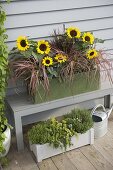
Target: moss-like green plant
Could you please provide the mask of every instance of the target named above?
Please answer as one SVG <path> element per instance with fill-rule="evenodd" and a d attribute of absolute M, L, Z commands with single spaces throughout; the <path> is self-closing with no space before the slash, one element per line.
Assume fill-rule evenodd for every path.
<path fill-rule="evenodd" d="M 88 130 L 93 126 L 93 122 L 91 112 L 89 110 L 83 109 L 84 110 L 77 109 L 73 109 L 70 113 L 64 116 L 65 117 L 65 121 L 66 121 L 69 127 L 72 126 L 73 130 L 77 132 L 78 133 L 84 133 Z"/>
<path fill-rule="evenodd" d="M 67 125 L 67 122 L 64 120 L 63 120 L 60 122 L 59 122 L 54 118 L 53 118 L 49 121 L 47 130 L 48 132 L 48 141 L 50 144 L 51 145 L 56 148 L 61 147 L 61 148 L 65 148 L 66 151 L 67 146 L 70 146 L 71 144 L 71 137 L 76 134 L 75 133 L 73 130 L 74 129 L 69 129 Z"/>
<path fill-rule="evenodd" d="M 7 157 L 2 157 L 0 158 L 0 162 L 2 167 L 7 167 L 9 163 L 9 161 Z M 0 168 L 2 168 L 0 167 Z M 1 170 L 1 169 L 0 170 Z"/>
<path fill-rule="evenodd" d="M 49 121 L 41 122 L 34 126 L 32 128 L 28 133 L 28 137 L 31 143 L 34 144 L 43 144 L 48 143 L 54 147 L 57 148 L 59 147 L 64 148 L 66 149 L 68 145 L 71 145 L 71 138 L 75 133 L 72 129 L 68 129 L 66 122 L 67 121 L 61 120 L 63 121 L 59 122 L 54 118 L 50 119 Z"/>
<path fill-rule="evenodd" d="M 84 133 L 88 130 L 93 126 L 93 122 L 90 111 L 86 110 L 75 110 L 75 109 L 71 111 L 70 114 L 65 115 L 61 121 L 57 121 L 57 119 L 53 118 L 47 121 L 41 122 L 31 128 L 28 133 L 28 137 L 31 143 L 34 144 L 43 144 L 48 143 L 54 147 L 56 148 L 60 147 L 65 149 L 66 151 L 67 146 L 70 146 L 71 144 L 71 137 L 75 135 L 77 136 L 78 133 Z"/>
<path fill-rule="evenodd" d="M 37 143 L 38 144 L 44 144 L 48 142 L 47 135 L 47 122 L 43 121 L 45 122 L 40 122 L 36 125 L 31 128 L 28 133 L 28 136 L 31 143 L 33 144 Z"/>
<path fill-rule="evenodd" d="M 4 23 L 6 19 L 6 15 L 0 3 L 0 153 L 2 153 L 4 151 L 3 142 L 5 138 L 4 134 L 3 133 L 3 132 L 5 128 L 8 124 L 7 119 L 5 115 L 5 101 L 4 101 L 6 93 L 6 89 L 8 73 L 8 59 L 7 61 L 8 55 L 8 50 L 7 46 L 5 42 L 7 38 L 7 35 L 5 33 L 6 31 L 4 27 Z"/>

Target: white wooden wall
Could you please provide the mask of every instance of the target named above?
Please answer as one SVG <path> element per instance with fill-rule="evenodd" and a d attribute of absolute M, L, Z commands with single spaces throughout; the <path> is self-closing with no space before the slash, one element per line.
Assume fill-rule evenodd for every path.
<path fill-rule="evenodd" d="M 8 40 L 8 45 L 10 50 L 14 45 L 15 47 L 15 42 L 16 38 L 20 35 L 25 35 L 30 37 L 28 38 L 35 39 L 50 38 L 51 35 L 54 29 L 58 29 L 62 31 L 63 29 L 63 23 L 67 27 L 71 26 L 75 26 L 79 27 L 82 31 L 93 31 L 95 36 L 96 37 L 101 38 L 105 40 L 105 44 L 98 44 L 98 48 L 101 48 L 109 52 L 109 53 L 113 53 L 113 0 L 12 0 L 9 4 L 4 0 L 0 0 L 7 14 L 7 19 L 5 24 L 6 30 L 7 28 Z M 108 56 L 111 60 L 113 57 L 113 55 L 109 56 Z M 12 89 L 12 85 L 11 83 L 11 87 Z"/>
<path fill-rule="evenodd" d="M 113 52 L 113 0 L 13 0 L 8 4 L 3 0 L 2 1 L 2 2 L 7 14 L 7 20 L 5 24 L 9 38 L 8 39 L 8 44 L 10 49 L 15 45 L 15 41 L 18 36 L 21 35 L 25 35 L 31 37 L 29 38 L 38 39 L 46 38 L 50 37 L 54 29 L 57 29 L 62 30 L 63 28 L 63 23 L 67 27 L 71 26 L 75 26 L 79 27 L 82 31 L 93 31 L 95 36 L 99 38 L 105 39 L 105 43 L 103 44 L 99 44 L 98 47 L 107 50 L 111 52 Z"/>

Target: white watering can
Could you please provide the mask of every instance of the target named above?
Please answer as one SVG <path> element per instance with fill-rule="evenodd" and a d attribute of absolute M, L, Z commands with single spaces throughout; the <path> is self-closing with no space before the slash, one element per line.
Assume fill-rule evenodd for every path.
<path fill-rule="evenodd" d="M 92 111 L 92 118 L 94 122 L 94 137 L 97 138 L 104 136 L 107 132 L 108 123 L 108 119 L 113 109 L 113 105 L 111 108 L 112 109 L 106 110 L 105 108 L 102 104 L 98 104 L 100 105 L 95 106 Z M 99 108 L 101 108 L 101 110 L 96 110 Z"/>

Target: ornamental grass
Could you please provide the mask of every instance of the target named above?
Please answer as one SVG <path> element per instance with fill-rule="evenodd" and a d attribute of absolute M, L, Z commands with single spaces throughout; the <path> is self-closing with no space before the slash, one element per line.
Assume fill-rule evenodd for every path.
<path fill-rule="evenodd" d="M 61 34 L 55 30 L 51 40 L 40 40 L 36 41 L 28 39 L 28 37 L 24 36 L 19 36 L 17 39 L 16 46 L 10 52 L 10 66 L 13 72 L 14 78 L 17 79 L 21 78 L 25 80 L 29 93 L 31 96 L 35 95 L 37 88 L 41 85 L 46 92 L 49 91 L 49 87 L 50 79 L 57 78 L 61 81 L 65 81 L 67 80 L 72 81 L 74 76 L 76 76 L 76 73 L 87 72 L 88 76 L 93 69 L 96 72 L 102 68 L 102 69 L 106 70 L 108 78 L 112 81 L 110 74 L 111 65 L 108 59 L 107 59 L 103 50 L 96 50 L 96 43 L 103 43 L 104 41 L 100 39 L 94 37 L 93 33 L 89 32 L 81 32 L 79 28 L 74 27 L 65 28 Z"/>

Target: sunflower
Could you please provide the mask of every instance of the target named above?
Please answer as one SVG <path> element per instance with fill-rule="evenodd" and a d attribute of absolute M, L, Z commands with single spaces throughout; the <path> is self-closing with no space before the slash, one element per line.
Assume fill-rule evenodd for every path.
<path fill-rule="evenodd" d="M 97 57 L 98 52 L 94 49 L 90 49 L 87 53 L 87 57 L 88 59 L 92 59 L 96 57 Z"/>
<path fill-rule="evenodd" d="M 89 33 L 91 32 L 87 32 L 85 33 L 84 33 L 82 37 L 84 43 L 85 42 L 90 42 L 88 43 L 93 44 L 94 40 L 94 38 L 93 34 Z"/>
<path fill-rule="evenodd" d="M 66 32 L 69 38 L 80 38 L 81 33 L 79 29 L 75 27 L 70 27 L 66 29 Z"/>
<path fill-rule="evenodd" d="M 50 45 L 48 41 L 42 40 L 40 41 L 38 41 L 37 52 L 41 54 L 48 54 L 50 51 Z"/>
<path fill-rule="evenodd" d="M 55 57 L 55 61 L 56 60 L 60 63 L 62 63 L 66 61 L 67 61 L 67 57 L 65 55 L 61 54 L 57 54 Z"/>
<path fill-rule="evenodd" d="M 53 65 L 53 59 L 51 57 L 47 56 L 48 57 L 44 57 L 42 61 L 42 64 L 48 67 L 49 66 Z"/>
<path fill-rule="evenodd" d="M 25 51 L 30 47 L 27 39 L 25 36 L 19 36 L 17 39 L 17 48 L 21 51 Z"/>

